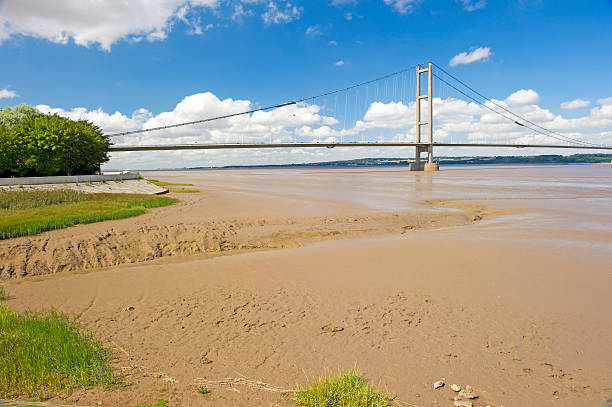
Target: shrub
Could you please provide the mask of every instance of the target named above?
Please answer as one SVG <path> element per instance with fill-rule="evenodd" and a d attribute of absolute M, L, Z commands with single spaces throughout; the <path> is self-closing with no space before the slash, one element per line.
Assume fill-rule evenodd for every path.
<path fill-rule="evenodd" d="M 100 165 L 108 160 L 110 141 L 97 126 L 85 120 L 75 121 L 55 115 L 42 115 L 33 117 L 28 117 L 19 123 L 10 127 L 0 124 L 0 176 L 40 176 L 92 174 L 100 170 Z"/>

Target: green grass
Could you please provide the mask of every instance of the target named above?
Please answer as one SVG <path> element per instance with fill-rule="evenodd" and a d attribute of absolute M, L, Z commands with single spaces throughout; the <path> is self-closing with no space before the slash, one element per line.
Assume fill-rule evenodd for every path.
<path fill-rule="evenodd" d="M 183 193 L 196 193 L 201 191 L 197 189 L 178 188 L 171 188 L 170 187 L 169 192 L 174 193 L 172 192 Z"/>
<path fill-rule="evenodd" d="M 205 386 L 200 386 L 197 391 L 198 391 L 199 394 L 205 395 L 210 393 L 210 390 Z"/>
<path fill-rule="evenodd" d="M 383 393 L 376 390 L 370 385 L 366 384 L 358 371 L 350 370 L 333 377 L 325 377 L 319 378 L 317 382 L 313 384 L 305 386 L 298 386 L 294 394 L 294 401 L 300 405 L 311 407 L 384 407 L 388 405 L 390 397 Z"/>
<path fill-rule="evenodd" d="M 106 349 L 89 334 L 81 332 L 77 326 L 76 321 L 63 314 L 53 311 L 42 313 L 26 312 L 22 316 L 10 310 L 4 305 L 0 303 L 0 398 L 21 395 L 43 398 L 79 387 L 102 384 L 106 385 L 116 382 L 110 364 L 110 352 Z"/>
<path fill-rule="evenodd" d="M 2 301 L 6 300 L 7 296 L 6 297 L 6 293 L 3 286 L 0 286 L 0 301 Z"/>
<path fill-rule="evenodd" d="M 170 205 L 179 201 L 175 198 L 133 194 L 98 194 L 70 193 L 63 195 L 65 200 L 58 200 L 58 191 L 11 191 L 1 194 L 0 199 L 0 205 L 5 204 L 4 209 L 0 209 L 0 239 L 36 234 L 50 230 L 64 228 L 81 223 L 90 223 L 115 219 L 121 219 L 144 214 L 148 208 L 152 208 Z M 13 196 L 3 194 L 19 194 Z M 39 206 L 33 206 L 40 202 Z"/>
<path fill-rule="evenodd" d="M 153 179 L 145 179 L 148 181 L 158 186 L 193 186 L 193 184 L 185 183 L 174 183 L 161 181 Z"/>
<path fill-rule="evenodd" d="M 168 407 L 168 403 L 166 400 L 160 399 L 155 403 L 157 404 L 138 404 L 134 407 Z"/>
<path fill-rule="evenodd" d="M 78 202 L 88 200 L 88 194 L 82 192 L 66 189 L 58 190 L 16 190 L 10 191 L 4 190 L 0 190 L 0 209 L 25 209 L 36 208 L 56 204 Z"/>

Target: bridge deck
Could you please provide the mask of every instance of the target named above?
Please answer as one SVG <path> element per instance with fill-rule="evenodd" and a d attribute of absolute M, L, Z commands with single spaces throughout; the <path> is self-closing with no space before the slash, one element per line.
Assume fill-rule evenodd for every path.
<path fill-rule="evenodd" d="M 125 151 L 157 151 L 182 150 L 234 149 L 282 148 L 309 148 L 316 147 L 320 148 L 351 147 L 417 147 L 415 146 L 428 147 L 427 143 L 264 143 L 243 144 L 237 143 L 229 144 L 201 144 L 173 145 L 111 146 L 110 150 L 118 152 Z M 527 144 L 500 144 L 478 143 L 434 143 L 433 147 L 480 147 L 513 148 L 539 148 L 564 149 L 612 150 L 612 146 L 587 146 L 565 145 Z"/>

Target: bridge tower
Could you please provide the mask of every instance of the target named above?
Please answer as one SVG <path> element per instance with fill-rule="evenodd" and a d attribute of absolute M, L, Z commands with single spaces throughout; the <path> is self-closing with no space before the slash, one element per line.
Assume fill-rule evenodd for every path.
<path fill-rule="evenodd" d="M 410 171 L 439 171 L 439 164 L 433 162 L 433 108 L 432 85 L 432 64 L 430 61 L 426 68 L 421 69 L 420 65 L 416 65 L 416 143 L 421 144 L 421 126 L 428 125 L 428 142 L 421 145 L 416 145 L 415 162 L 410 167 Z M 421 74 L 426 72 L 428 73 L 428 94 L 421 94 Z M 428 105 L 428 119 L 425 121 L 421 121 L 421 99 L 427 99 Z M 421 152 L 428 152 L 428 157 L 427 162 L 423 164 L 421 161 Z"/>

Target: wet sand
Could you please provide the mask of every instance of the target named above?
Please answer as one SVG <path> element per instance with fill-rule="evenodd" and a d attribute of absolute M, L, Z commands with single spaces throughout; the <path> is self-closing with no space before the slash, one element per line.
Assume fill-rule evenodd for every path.
<path fill-rule="evenodd" d="M 397 397 L 393 405 L 452 406 L 451 383 L 470 384 L 480 396 L 474 405 L 610 406 L 612 394 L 612 217 L 612 166 L 493 167 L 444 168 L 439 174 L 413 174 L 402 169 L 206 171 L 153 173 L 149 176 L 169 181 L 194 183 L 202 193 L 182 196 L 182 204 L 155 210 L 138 218 L 75 227 L 31 237 L 0 242 L 4 284 L 9 295 L 8 306 L 17 310 L 54 307 L 79 316 L 82 324 L 116 349 L 117 362 L 130 386 L 120 390 L 88 389 L 74 393 L 65 400 L 84 404 L 127 405 L 164 398 L 172 405 L 295 405 L 288 394 L 238 384 L 231 387 L 213 384 L 217 379 L 246 377 L 284 390 L 325 373 L 356 366 L 369 378 Z M 195 391 L 199 383 L 208 383 L 213 392 L 204 398 Z M 431 383 L 444 377 L 448 386 L 434 391 Z M 28 256 L 18 257 L 24 247 Z"/>

